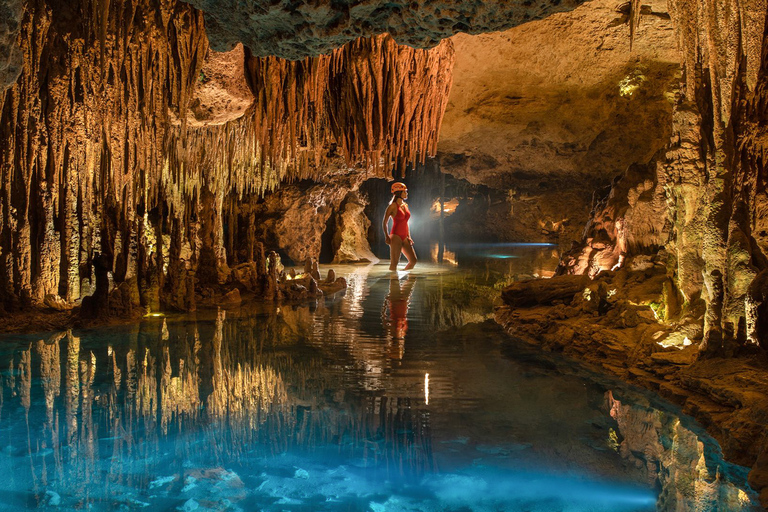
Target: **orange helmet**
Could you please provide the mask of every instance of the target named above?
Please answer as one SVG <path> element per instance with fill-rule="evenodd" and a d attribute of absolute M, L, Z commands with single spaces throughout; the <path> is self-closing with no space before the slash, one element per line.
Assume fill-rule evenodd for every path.
<path fill-rule="evenodd" d="M 396 182 L 392 184 L 391 189 L 391 193 L 393 194 L 399 191 L 403 191 L 407 190 L 407 189 L 406 185 L 400 182 Z"/>

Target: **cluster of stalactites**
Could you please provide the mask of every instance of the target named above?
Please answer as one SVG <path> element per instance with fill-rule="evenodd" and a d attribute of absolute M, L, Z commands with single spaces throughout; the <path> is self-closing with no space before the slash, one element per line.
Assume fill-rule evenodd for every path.
<path fill-rule="evenodd" d="M 738 93 L 738 81 L 740 73 L 744 73 L 745 82 L 749 91 L 755 91 L 762 60 L 762 49 L 768 0 L 670 0 L 669 8 L 675 24 L 685 73 L 686 94 L 692 99 L 696 90 L 697 68 L 709 73 L 708 82 L 712 84 L 712 96 L 715 118 L 725 126 L 729 125 L 735 97 Z"/>
<path fill-rule="evenodd" d="M 244 195 L 261 194 L 274 189 L 284 180 L 321 178 L 336 151 L 350 165 L 372 170 L 375 175 L 390 175 L 394 168 L 402 174 L 406 165 L 419 163 L 436 153 L 438 136 L 452 81 L 453 47 L 447 40 L 429 51 L 397 45 L 388 34 L 376 37 L 360 39 L 324 56 L 297 61 L 274 58 L 247 58 L 246 67 L 247 78 L 254 95 L 254 103 L 242 118 L 217 127 L 187 129 L 184 150 L 171 152 L 171 168 L 184 170 L 186 174 L 175 181 L 192 188 L 205 180 L 213 188 Z"/>
<path fill-rule="evenodd" d="M 184 250 L 196 261 L 200 245 L 220 243 L 226 201 L 270 191 L 286 180 L 322 176 L 327 158 L 338 150 L 349 164 L 375 169 L 383 175 L 434 154 L 451 83 L 453 49 L 448 41 L 428 51 L 398 46 L 387 36 L 358 40 L 326 56 L 295 62 L 249 58 L 245 67 L 255 100 L 244 116 L 220 126 L 188 127 L 185 118 L 209 50 L 201 13 L 176 0 L 79 0 L 71 2 L 31 0 L 27 3 L 20 37 L 24 63 L 18 82 L 0 97 L 0 302 L 42 301 L 47 294 L 59 295 L 70 303 L 92 292 L 92 262 L 96 253 L 107 254 L 116 281 L 168 266 Z M 209 251 L 221 256 L 221 246 Z"/>
<path fill-rule="evenodd" d="M 165 166 L 166 147 L 170 144 L 169 112 L 184 110 L 194 89 L 196 74 L 208 49 L 201 14 L 184 4 L 162 0 L 129 0 L 62 2 L 30 0 L 26 5 L 20 38 L 24 66 L 18 82 L 0 96 L 0 255 L 0 295 L 38 301 L 48 294 L 60 294 L 72 301 L 89 292 L 81 289 L 82 278 L 90 275 L 90 262 L 95 252 L 109 251 L 120 263 L 122 276 L 126 275 L 131 245 L 135 245 L 142 211 L 150 208 L 158 196 L 157 184 Z"/>

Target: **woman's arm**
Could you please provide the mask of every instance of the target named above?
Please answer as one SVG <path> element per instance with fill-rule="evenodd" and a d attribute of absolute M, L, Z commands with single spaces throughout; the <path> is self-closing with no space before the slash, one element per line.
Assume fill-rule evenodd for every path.
<path fill-rule="evenodd" d="M 391 204 L 387 209 L 384 217 L 382 227 L 385 234 L 385 240 L 386 244 L 390 245 L 390 238 L 388 230 L 388 222 L 389 218 L 393 215 L 393 209 Z"/>
<path fill-rule="evenodd" d="M 409 242 L 410 240 L 411 245 L 413 245 L 413 241 L 410 235 L 410 228 L 409 223 L 406 223 L 407 236 L 406 238 Z M 410 209 L 409 212 L 410 214 Z"/>

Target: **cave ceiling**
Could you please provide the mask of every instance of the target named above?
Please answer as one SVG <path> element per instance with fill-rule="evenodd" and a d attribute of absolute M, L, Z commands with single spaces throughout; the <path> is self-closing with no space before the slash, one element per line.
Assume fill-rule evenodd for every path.
<path fill-rule="evenodd" d="M 231 50 L 237 43 L 243 43 L 256 56 L 274 56 L 294 60 L 327 53 L 357 38 L 388 32 L 399 44 L 422 48 L 434 47 L 443 39 L 459 32 L 475 34 L 503 30 L 558 12 L 572 10 L 584 0 L 422 0 L 418 2 L 397 0 L 352 0 L 299 2 L 291 0 L 187 0 L 190 4 L 204 12 L 206 27 L 212 48 L 219 51 Z"/>
<path fill-rule="evenodd" d="M 459 34 L 452 37 L 456 55 L 453 85 L 441 131 L 439 148 L 443 169 L 472 181 L 501 188 L 535 186 L 543 179 L 565 180 L 569 187 L 585 185 L 620 174 L 633 162 L 645 162 L 668 141 L 674 91 L 679 81 L 680 61 L 675 42 L 674 28 L 663 0 L 643 1 L 643 12 L 631 50 L 628 24 L 620 3 L 613 0 L 593 0 L 570 12 L 557 14 L 501 32 L 478 35 Z"/>

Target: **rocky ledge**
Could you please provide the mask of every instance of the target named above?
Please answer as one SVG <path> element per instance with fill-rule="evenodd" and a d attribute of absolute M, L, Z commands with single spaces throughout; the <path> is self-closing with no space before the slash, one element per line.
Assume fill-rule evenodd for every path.
<path fill-rule="evenodd" d="M 336 276 L 334 269 L 328 269 L 323 279 L 317 260 L 307 257 L 303 272 L 285 268 L 279 255 L 273 251 L 265 254 L 262 243 L 258 243 L 254 260 L 231 267 L 221 265 L 214 276 L 204 276 L 184 268 L 177 269 L 177 274 L 164 276 L 165 284 L 175 279 L 183 283 L 178 292 L 164 296 L 159 295 L 164 283 L 154 281 L 142 284 L 135 277 L 116 285 L 106 272 L 96 272 L 96 292 L 77 303 L 68 303 L 55 295 L 47 295 L 42 307 L 33 307 L 7 315 L 0 315 L 0 333 L 19 333 L 38 332 L 132 322 L 148 315 L 163 314 L 159 312 L 193 312 L 199 308 L 235 308 L 246 302 L 263 301 L 282 303 L 298 303 L 312 301 L 344 291 L 348 287 L 345 278 Z"/>
<path fill-rule="evenodd" d="M 726 357 L 701 357 L 698 349 L 703 329 L 703 307 L 678 300 L 662 254 L 637 258 L 618 271 L 600 273 L 593 280 L 586 276 L 571 275 L 517 282 L 506 288 L 502 294 L 504 305 L 496 308 L 496 320 L 517 340 L 582 361 L 629 383 L 644 387 L 681 406 L 684 413 L 695 417 L 720 444 L 727 460 L 750 468 L 749 483 L 759 493 L 762 506 L 768 506 L 768 450 L 765 445 L 765 426 L 768 422 L 768 357 L 756 345 L 744 344 Z"/>

